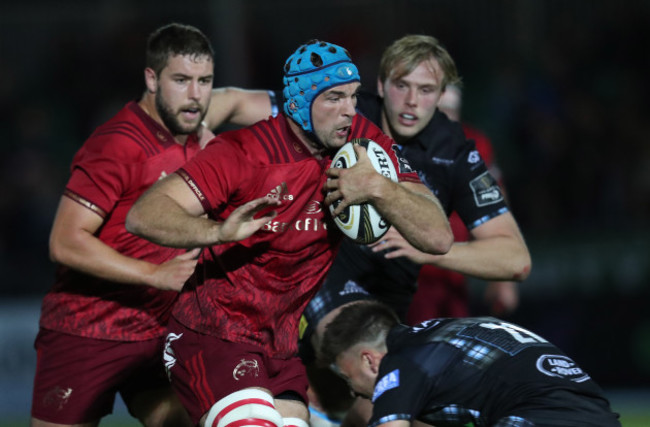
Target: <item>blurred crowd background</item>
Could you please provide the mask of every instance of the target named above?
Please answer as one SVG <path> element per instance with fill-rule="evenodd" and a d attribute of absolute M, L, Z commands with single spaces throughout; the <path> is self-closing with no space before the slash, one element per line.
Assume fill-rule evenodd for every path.
<path fill-rule="evenodd" d="M 150 31 L 173 20 L 198 26 L 212 39 L 216 54 L 215 85 L 278 89 L 281 85 L 284 60 L 300 44 L 315 37 L 346 46 L 359 67 L 364 87 L 374 89 L 379 58 L 386 45 L 405 34 L 424 33 L 439 38 L 454 57 L 464 81 L 464 120 L 484 130 L 493 142 L 512 208 L 534 256 L 532 276 L 521 285 L 521 306 L 510 318 L 537 331 L 563 348 L 605 387 L 640 387 L 650 385 L 650 203 L 650 1 L 642 0 L 611 1 L 605 0 L 332 0 L 325 2 L 286 0 L 142 0 L 138 1 L 26 0 L 0 3 L 0 189 L 0 296 L 7 306 L 40 299 L 53 282 L 53 267 L 48 258 L 47 244 L 50 225 L 67 177 L 72 156 L 92 130 L 143 91 L 144 42 Z M 33 350 L 3 349 L 0 362 L 8 370 L 33 360 Z M 481 310 L 478 290 L 475 310 Z M 31 345 L 32 335 L 22 336 Z"/>

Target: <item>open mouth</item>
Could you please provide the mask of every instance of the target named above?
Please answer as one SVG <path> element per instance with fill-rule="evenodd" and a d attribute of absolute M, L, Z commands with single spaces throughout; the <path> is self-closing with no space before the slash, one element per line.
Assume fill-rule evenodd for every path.
<path fill-rule="evenodd" d="M 416 123 L 418 119 L 418 117 L 417 116 L 409 113 L 402 113 L 398 116 L 401 124 L 406 125 L 412 125 Z"/>
<path fill-rule="evenodd" d="M 200 117 L 201 113 L 201 108 L 197 107 L 191 107 L 187 108 L 182 108 L 180 111 L 181 115 L 188 120 L 195 120 Z"/>
<path fill-rule="evenodd" d="M 344 127 L 338 128 L 336 131 L 336 135 L 340 137 L 347 137 L 348 134 L 350 130 L 350 126 L 346 126 Z"/>

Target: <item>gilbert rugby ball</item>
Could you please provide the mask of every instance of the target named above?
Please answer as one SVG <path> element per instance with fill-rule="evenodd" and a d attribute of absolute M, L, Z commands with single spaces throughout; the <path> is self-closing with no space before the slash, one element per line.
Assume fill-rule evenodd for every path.
<path fill-rule="evenodd" d="M 369 244 L 378 241 L 387 231 L 390 225 L 376 210 L 371 204 L 366 203 L 358 205 L 351 205 L 334 218 L 335 225 L 347 236 L 358 243 Z M 332 167 L 341 168 L 348 168 L 354 166 L 358 160 L 353 147 L 356 143 L 366 148 L 369 159 L 377 172 L 396 182 L 398 181 L 396 169 L 388 153 L 375 141 L 365 138 L 358 138 L 345 143 L 332 158 Z M 330 214 L 338 206 L 338 202 L 334 202 L 330 207 Z"/>

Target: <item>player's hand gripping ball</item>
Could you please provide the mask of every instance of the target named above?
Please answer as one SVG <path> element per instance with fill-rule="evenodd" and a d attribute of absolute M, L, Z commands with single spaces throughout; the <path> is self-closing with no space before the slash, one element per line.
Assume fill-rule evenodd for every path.
<path fill-rule="evenodd" d="M 339 229 L 348 237 L 361 244 L 369 244 L 378 241 L 387 231 L 390 225 L 376 210 L 370 203 L 364 203 L 359 205 L 351 205 L 345 208 L 334 220 Z M 332 160 L 332 167 L 341 168 L 350 168 L 356 164 L 357 158 L 353 145 L 358 144 L 366 148 L 369 159 L 377 172 L 394 181 L 398 181 L 396 169 L 388 153 L 375 141 L 366 138 L 352 139 L 343 145 L 334 156 Z M 330 214 L 334 211 L 338 205 L 338 201 L 330 204 Z"/>

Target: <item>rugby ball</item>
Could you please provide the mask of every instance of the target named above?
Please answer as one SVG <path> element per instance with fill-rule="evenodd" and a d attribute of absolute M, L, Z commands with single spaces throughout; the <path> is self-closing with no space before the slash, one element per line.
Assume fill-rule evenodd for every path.
<path fill-rule="evenodd" d="M 336 225 L 345 235 L 360 244 L 369 244 L 378 241 L 387 231 L 390 225 L 376 210 L 371 204 L 366 203 L 358 205 L 351 205 L 347 207 L 337 216 L 333 218 Z M 388 153 L 375 141 L 366 138 L 352 139 L 343 145 L 333 157 L 331 167 L 340 168 L 349 168 L 355 165 L 358 160 L 353 145 L 358 144 L 366 148 L 369 159 L 377 172 L 394 181 L 398 181 L 397 171 Z M 338 201 L 330 204 L 330 214 L 334 211 L 338 205 Z"/>

